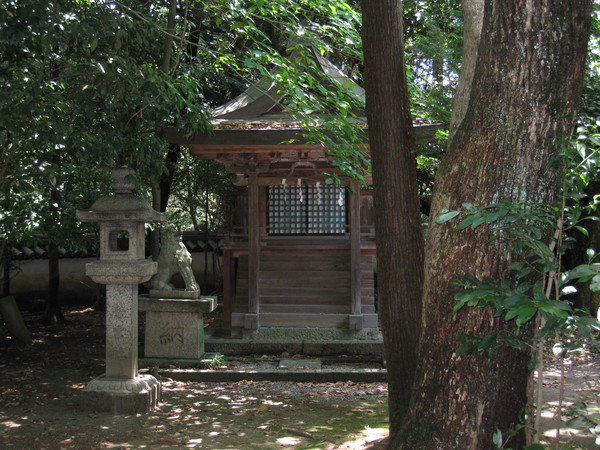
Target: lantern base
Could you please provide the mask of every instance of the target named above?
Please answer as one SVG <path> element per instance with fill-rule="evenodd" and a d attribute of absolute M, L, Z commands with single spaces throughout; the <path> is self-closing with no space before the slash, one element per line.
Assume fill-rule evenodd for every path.
<path fill-rule="evenodd" d="M 93 380 L 80 392 L 80 407 L 85 410 L 100 412 L 109 412 L 115 414 L 125 414 L 148 413 L 157 408 L 160 400 L 161 384 L 157 379 L 150 375 L 144 374 L 131 379 L 122 379 L 108 378 L 103 375 Z"/>

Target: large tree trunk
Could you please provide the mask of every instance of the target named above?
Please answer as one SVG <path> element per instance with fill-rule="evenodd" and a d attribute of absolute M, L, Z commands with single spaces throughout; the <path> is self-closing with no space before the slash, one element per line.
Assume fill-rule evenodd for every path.
<path fill-rule="evenodd" d="M 463 202 L 485 205 L 499 201 L 552 203 L 557 192 L 559 172 L 550 168 L 549 163 L 559 155 L 561 143 L 570 135 L 573 117 L 580 95 L 590 23 L 591 1 L 515 0 L 486 0 L 480 44 L 477 52 L 471 92 L 465 114 L 454 134 L 437 179 L 431 214 L 433 220 L 442 209 L 460 209 Z M 427 244 L 423 305 L 424 309 L 418 375 L 408 419 L 400 436 L 391 436 L 410 448 L 467 449 L 494 448 L 492 437 L 497 428 L 504 434 L 518 423 L 519 412 L 527 406 L 528 353 L 506 348 L 498 351 L 491 360 L 480 354 L 456 357 L 459 335 L 469 333 L 483 335 L 508 325 L 502 318 L 494 318 L 489 310 L 465 307 L 456 315 L 451 314 L 457 289 L 451 282 L 466 275 L 485 276 L 498 280 L 507 278 L 510 259 L 506 246 L 487 242 L 490 234 L 482 227 L 459 232 L 454 224 L 437 225 L 432 219 Z M 518 448 L 523 442 L 523 435 L 509 442 L 509 447 Z"/>
<path fill-rule="evenodd" d="M 379 315 L 381 319 L 386 351 L 387 368 L 390 375 L 389 394 L 390 429 L 393 434 L 399 427 L 407 410 L 410 397 L 410 387 L 415 374 L 421 309 L 420 304 L 423 273 L 423 241 L 415 159 L 412 153 L 413 141 L 411 136 L 412 124 L 409 111 L 403 52 L 402 31 L 402 2 L 391 0 L 363 2 L 363 36 L 365 67 L 364 81 L 367 94 L 367 112 L 373 172 L 375 216 L 378 258 L 381 262 L 378 266 L 378 283 Z"/>

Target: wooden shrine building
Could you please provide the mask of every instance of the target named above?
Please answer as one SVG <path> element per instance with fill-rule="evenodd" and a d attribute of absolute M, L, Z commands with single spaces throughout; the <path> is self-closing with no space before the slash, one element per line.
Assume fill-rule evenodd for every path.
<path fill-rule="evenodd" d="M 247 196 L 232 230 L 222 244 L 223 256 L 223 316 L 233 329 L 254 330 L 261 328 L 333 328 L 351 331 L 378 328 L 374 286 L 374 259 L 376 255 L 371 190 L 362 190 L 357 182 L 348 178 L 342 178 L 344 186 L 327 185 L 325 172 L 334 172 L 326 148 L 319 144 L 309 144 L 303 139 L 297 124 L 286 111 L 282 94 L 269 78 L 265 78 L 249 88 L 238 97 L 214 111 L 214 133 L 186 137 L 175 129 L 164 129 L 164 137 L 171 143 L 187 146 L 196 157 L 220 162 L 232 176 L 234 184 L 247 186 Z M 308 47 L 313 63 L 309 65 L 321 72 L 325 85 L 333 89 L 342 86 L 364 99 L 364 90 L 353 82 L 314 49 Z M 415 138 L 418 143 L 433 140 L 438 125 L 415 126 Z"/>

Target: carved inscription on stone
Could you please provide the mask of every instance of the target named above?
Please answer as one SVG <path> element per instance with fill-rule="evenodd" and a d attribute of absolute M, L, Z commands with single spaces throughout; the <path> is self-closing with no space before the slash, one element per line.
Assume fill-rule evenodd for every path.
<path fill-rule="evenodd" d="M 184 327 L 170 324 L 166 324 L 161 330 L 159 338 L 160 343 L 163 345 L 171 344 L 182 345 L 184 344 Z"/>

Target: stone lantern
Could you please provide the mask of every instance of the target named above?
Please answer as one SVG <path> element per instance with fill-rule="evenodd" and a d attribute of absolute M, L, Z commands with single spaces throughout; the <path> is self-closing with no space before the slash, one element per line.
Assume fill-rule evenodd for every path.
<path fill-rule="evenodd" d="M 77 218 L 82 221 L 98 223 L 100 228 L 100 260 L 86 264 L 86 274 L 95 282 L 106 285 L 106 373 L 90 382 L 82 391 L 81 405 L 86 409 L 119 413 L 141 413 L 150 411 L 158 405 L 160 394 L 160 382 L 150 375 L 138 375 L 138 285 L 149 280 L 157 272 L 157 263 L 145 258 L 145 222 L 163 222 L 163 214 L 153 210 L 143 198 L 133 195 L 134 186 L 126 181 L 126 177 L 134 172 L 130 168 L 113 169 L 113 195 L 99 198 L 89 210 L 77 210 Z"/>

